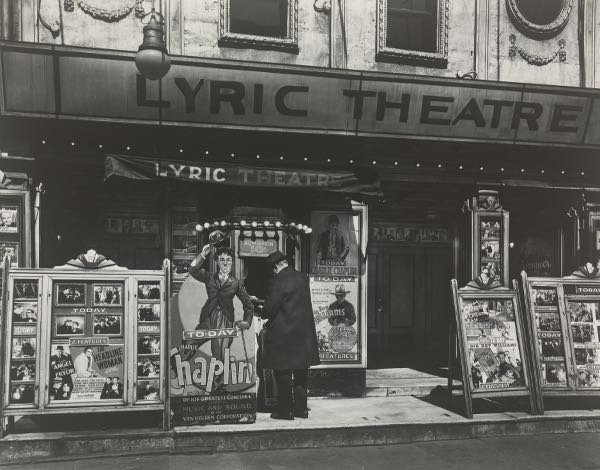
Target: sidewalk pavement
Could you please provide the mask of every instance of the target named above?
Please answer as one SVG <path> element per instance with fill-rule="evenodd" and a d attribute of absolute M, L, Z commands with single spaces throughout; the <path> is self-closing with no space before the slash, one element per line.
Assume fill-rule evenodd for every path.
<path fill-rule="evenodd" d="M 290 421 L 272 420 L 267 413 L 259 413 L 255 424 L 219 425 L 177 427 L 170 431 L 149 429 L 11 434 L 0 440 L 0 460 L 2 464 L 21 463 L 38 459 L 77 458 L 98 455 L 120 455 L 160 453 L 230 452 L 339 446 L 377 445 L 496 436 L 513 436 L 552 433 L 593 432 L 600 430 L 600 410 L 581 409 L 548 411 L 542 416 L 533 416 L 524 411 L 496 411 L 476 414 L 472 420 L 434 404 L 431 399 L 422 399 L 410 396 L 392 398 L 378 397 L 351 399 L 311 399 L 309 405 L 311 409 L 309 418 Z"/>

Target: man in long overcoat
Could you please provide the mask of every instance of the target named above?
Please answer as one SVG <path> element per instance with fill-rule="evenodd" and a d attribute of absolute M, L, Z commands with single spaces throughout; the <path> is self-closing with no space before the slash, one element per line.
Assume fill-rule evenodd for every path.
<path fill-rule="evenodd" d="M 277 410 L 270 416 L 275 419 L 294 419 L 294 417 L 308 418 L 307 399 L 307 378 L 309 366 L 320 364 L 317 343 L 317 339 L 310 295 L 309 281 L 306 275 L 288 266 L 288 261 L 282 253 L 278 251 L 270 255 L 266 260 L 268 264 L 273 265 L 275 274 L 268 284 L 263 317 L 269 320 L 265 326 L 267 333 L 264 341 L 263 368 L 274 370 L 279 395 Z"/>

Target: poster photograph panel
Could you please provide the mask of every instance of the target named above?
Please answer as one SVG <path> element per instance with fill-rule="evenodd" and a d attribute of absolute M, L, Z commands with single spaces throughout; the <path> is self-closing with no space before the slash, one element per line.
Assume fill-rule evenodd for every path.
<path fill-rule="evenodd" d="M 122 284 L 93 284 L 93 306 L 123 306 L 123 288 Z"/>
<path fill-rule="evenodd" d="M 10 389 L 9 403 L 14 404 L 32 404 L 34 401 L 34 384 L 24 384 L 11 384 Z"/>
<path fill-rule="evenodd" d="M 311 240 L 310 272 L 315 275 L 336 276 L 357 276 L 359 272 L 360 253 L 359 248 L 359 216 L 350 211 L 312 211 L 311 216 L 311 225 L 312 229 Z"/>
<path fill-rule="evenodd" d="M 16 267 L 18 266 L 18 253 L 19 243 L 3 242 L 0 245 L 0 261 L 3 260 L 5 255 L 10 256 L 11 260 L 11 266 Z"/>
<path fill-rule="evenodd" d="M 543 288 L 533 288 L 532 291 L 534 305 L 536 308 L 549 307 L 558 307 L 557 298 L 557 292 L 555 288 Z"/>
<path fill-rule="evenodd" d="M 138 354 L 149 354 L 154 355 L 160 353 L 160 336 L 143 336 L 138 338 L 138 346 L 137 350 Z"/>
<path fill-rule="evenodd" d="M 54 323 L 54 332 L 56 336 L 63 336 L 68 337 L 78 335 L 83 335 L 85 327 L 85 315 L 56 315 Z"/>
<path fill-rule="evenodd" d="M 10 381 L 35 381 L 35 361 L 19 361 L 11 363 L 10 370 Z"/>
<path fill-rule="evenodd" d="M 137 384 L 136 390 L 136 394 L 137 400 L 149 401 L 160 400 L 160 388 L 158 380 L 139 380 Z"/>
<path fill-rule="evenodd" d="M 38 280 L 15 280 L 13 290 L 13 296 L 15 300 L 34 299 L 38 298 Z"/>
<path fill-rule="evenodd" d="M 38 318 L 38 306 L 37 301 L 27 302 L 14 302 L 13 307 L 13 323 L 36 323 Z"/>
<path fill-rule="evenodd" d="M 463 298 L 460 303 L 462 321 L 465 327 L 468 364 L 473 390 L 482 390 L 505 389 L 526 386 L 522 354 L 520 348 L 514 307 L 512 298 L 502 299 L 473 299 Z"/>
<path fill-rule="evenodd" d="M 566 366 L 564 361 L 546 361 L 541 364 L 542 368 L 542 372 L 543 384 L 544 387 L 567 387 L 567 375 Z"/>
<path fill-rule="evenodd" d="M 160 375 L 160 362 L 158 357 L 153 358 L 147 357 L 139 357 L 137 365 L 137 376 L 139 377 L 158 378 Z"/>
<path fill-rule="evenodd" d="M 85 284 L 81 283 L 57 283 L 55 287 L 55 306 L 85 306 Z"/>
<path fill-rule="evenodd" d="M 0 206 L 0 232 L 7 233 L 18 233 L 18 208 L 15 206 Z"/>
<path fill-rule="evenodd" d="M 324 363 L 330 362 L 335 363 L 350 363 L 360 361 L 361 355 L 359 349 L 360 327 L 359 316 L 357 315 L 359 282 L 356 277 L 348 276 L 344 277 L 310 276 L 311 299 L 316 330 L 320 360 Z"/>
<path fill-rule="evenodd" d="M 160 300 L 160 283 L 156 282 L 138 282 L 138 300 Z"/>
<path fill-rule="evenodd" d="M 93 320 L 93 331 L 94 335 L 122 335 L 122 326 L 121 315 L 94 315 Z"/>
<path fill-rule="evenodd" d="M 36 356 L 37 344 L 37 339 L 34 337 L 19 337 L 12 339 L 12 358 L 24 358 L 28 357 L 31 358 Z"/>
<path fill-rule="evenodd" d="M 154 322 L 160 320 L 160 303 L 154 303 L 152 304 L 148 303 L 140 303 L 137 307 L 138 317 L 138 321 L 143 322 Z"/>

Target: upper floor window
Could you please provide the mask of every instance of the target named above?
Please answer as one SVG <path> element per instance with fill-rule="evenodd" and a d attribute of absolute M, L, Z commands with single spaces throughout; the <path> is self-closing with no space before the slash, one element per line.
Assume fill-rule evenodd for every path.
<path fill-rule="evenodd" d="M 220 30 L 219 45 L 234 47 L 275 49 L 298 53 L 297 39 L 297 0 L 220 0 Z"/>
<path fill-rule="evenodd" d="M 573 0 L 545 0 L 543 3 L 538 0 L 506 0 L 506 4 L 510 19 L 517 28 L 525 35 L 537 39 L 546 39 L 556 36 L 565 27 L 573 7 Z"/>
<path fill-rule="evenodd" d="M 443 67 L 447 65 L 447 0 L 378 0 L 378 25 L 377 59 L 418 63 L 428 66 Z"/>

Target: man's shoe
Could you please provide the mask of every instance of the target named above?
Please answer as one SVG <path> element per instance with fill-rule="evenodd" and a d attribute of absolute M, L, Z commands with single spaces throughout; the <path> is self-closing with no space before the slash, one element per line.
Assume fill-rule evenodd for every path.
<path fill-rule="evenodd" d="M 305 411 L 298 411 L 294 412 L 294 416 L 298 418 L 307 419 L 308 417 L 308 410 L 303 410 Z"/>
<path fill-rule="evenodd" d="M 294 420 L 294 415 L 292 412 L 286 413 L 273 412 L 270 416 L 272 419 L 289 420 Z"/>

